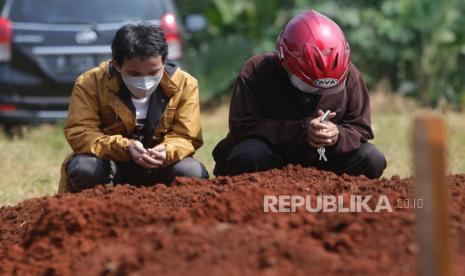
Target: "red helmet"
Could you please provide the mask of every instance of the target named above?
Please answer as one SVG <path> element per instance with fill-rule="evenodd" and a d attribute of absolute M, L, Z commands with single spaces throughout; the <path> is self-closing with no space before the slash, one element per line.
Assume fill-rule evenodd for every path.
<path fill-rule="evenodd" d="M 321 89 L 322 93 L 340 92 L 345 86 L 345 81 L 348 71 L 350 60 L 350 48 L 340 27 L 333 21 L 327 17 L 315 11 L 310 10 L 295 17 L 288 23 L 278 39 L 276 52 L 280 63 L 285 66 L 290 76 L 292 83 L 298 88 L 307 92 L 313 92 Z"/>

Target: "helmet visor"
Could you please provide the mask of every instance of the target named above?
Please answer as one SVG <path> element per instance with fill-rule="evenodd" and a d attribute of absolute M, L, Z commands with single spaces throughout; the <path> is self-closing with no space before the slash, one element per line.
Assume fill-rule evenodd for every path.
<path fill-rule="evenodd" d="M 346 80 L 340 83 L 336 86 L 329 88 L 322 88 L 313 86 L 308 84 L 295 75 L 290 73 L 289 72 L 289 77 L 292 84 L 295 87 L 301 91 L 305 93 L 311 94 L 322 95 L 329 95 L 338 93 L 344 90 L 345 86 Z"/>

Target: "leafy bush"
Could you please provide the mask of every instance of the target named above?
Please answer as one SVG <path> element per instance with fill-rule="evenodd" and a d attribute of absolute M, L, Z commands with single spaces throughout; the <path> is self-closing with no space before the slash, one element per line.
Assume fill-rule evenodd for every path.
<path fill-rule="evenodd" d="M 388 77 L 394 89 L 402 93 L 411 95 L 417 98 L 424 104 L 435 105 L 439 99 L 443 98 L 454 104 L 465 104 L 465 85 L 463 77 L 464 69 L 459 66 L 463 61 L 465 31 L 462 27 L 464 20 L 461 14 L 465 9 L 465 2 L 458 0 L 440 1 L 418 0 L 414 1 L 406 0 L 386 0 L 382 1 L 317 1 L 316 5 L 321 12 L 336 20 L 344 29 L 352 47 L 353 59 L 363 71 L 371 84 L 384 77 Z"/>
<path fill-rule="evenodd" d="M 245 56 L 273 50 L 278 34 L 289 19 L 303 10 L 313 8 L 335 20 L 343 29 L 352 48 L 352 59 L 362 71 L 369 86 L 373 85 L 385 78 L 389 80 L 394 90 L 416 98 L 425 105 L 436 105 L 441 98 L 457 106 L 465 106 L 465 68 L 464 64 L 465 44 L 465 17 L 461 16 L 465 10 L 465 2 L 460 0 L 435 1 L 427 0 L 360 0 L 356 1 L 334 0 L 296 0 L 292 1 L 274 0 L 238 0 L 234 1 L 222 0 L 202 0 L 194 2 L 185 0 L 178 0 L 181 9 L 205 13 L 209 22 L 208 30 L 202 34 L 194 35 L 193 40 L 198 47 L 193 50 L 197 59 L 196 64 L 202 64 L 201 77 L 208 85 L 208 98 L 221 93 L 230 86 L 225 84 L 233 81 Z M 226 51 L 226 49 L 240 49 L 240 51 Z"/>
<path fill-rule="evenodd" d="M 190 73 L 194 75 L 198 80 L 201 93 L 201 98 L 202 102 L 207 102 L 229 92 L 237 76 L 242 65 L 251 54 L 250 49 L 251 49 L 250 42 L 240 35 L 230 35 L 223 38 L 215 38 L 207 43 L 203 43 L 198 49 L 189 49 L 185 61 L 189 66 Z"/>
<path fill-rule="evenodd" d="M 197 47 L 189 50 L 186 61 L 191 71 L 201 81 L 202 101 L 208 101 L 230 91 L 234 81 L 244 61 L 254 54 L 270 51 L 274 49 L 276 39 L 282 27 L 292 15 L 289 10 L 293 6 L 292 2 L 277 0 L 238 0 L 234 1 L 220 0 L 204 1 L 196 2 L 198 6 L 182 1 L 178 1 L 182 13 L 200 12 L 199 7 L 201 5 L 202 12 L 207 18 L 209 23 L 206 33 L 194 34 L 191 43 Z"/>

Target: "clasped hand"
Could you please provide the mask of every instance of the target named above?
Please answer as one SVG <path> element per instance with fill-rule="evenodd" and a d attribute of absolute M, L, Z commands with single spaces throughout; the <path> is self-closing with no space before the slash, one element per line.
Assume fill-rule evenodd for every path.
<path fill-rule="evenodd" d="M 307 137 L 307 141 L 310 146 L 317 149 L 321 147 L 330 146 L 334 145 L 337 143 L 339 136 L 339 131 L 337 125 L 329 121 L 325 122 L 320 122 L 321 119 L 324 113 L 322 110 L 318 110 L 318 117 L 313 119 L 309 118 L 308 120 Z M 328 119 L 332 119 L 336 116 L 336 112 L 330 112 Z"/>
<path fill-rule="evenodd" d="M 145 149 L 143 145 L 140 141 L 134 141 L 129 147 L 129 151 L 134 161 L 139 165 L 145 168 L 150 169 L 160 168 L 166 160 L 166 151 L 165 146 L 161 144 L 149 149 Z"/>

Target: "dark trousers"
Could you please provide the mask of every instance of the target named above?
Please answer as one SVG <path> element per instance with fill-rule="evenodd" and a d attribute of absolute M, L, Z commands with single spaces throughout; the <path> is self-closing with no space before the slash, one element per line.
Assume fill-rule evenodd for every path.
<path fill-rule="evenodd" d="M 284 167 L 288 164 L 300 164 L 304 166 L 311 166 L 323 170 L 331 171 L 339 174 L 346 173 L 352 175 L 364 175 L 372 179 L 380 178 L 387 164 L 385 157 L 373 144 L 363 143 L 361 147 L 349 153 L 336 155 L 329 152 L 326 155 L 329 162 L 319 161 L 316 149 L 312 150 L 312 154 L 307 154 L 309 151 L 303 151 L 303 156 L 297 156 L 291 159 L 279 153 L 262 140 L 256 139 L 246 139 L 237 144 L 226 156 L 223 160 L 217 160 L 214 171 L 214 175 L 235 175 L 248 172 L 262 171 L 271 169 Z"/>
<path fill-rule="evenodd" d="M 170 184 L 176 176 L 192 177 L 208 179 L 208 173 L 203 165 L 195 159 L 188 157 L 166 168 L 152 169 L 143 168 L 132 161 L 124 162 L 117 162 L 100 159 L 92 155 L 86 154 L 78 154 L 68 164 L 67 170 L 71 191 L 78 192 L 84 189 L 91 188 L 101 184 L 118 184 L 127 183 L 138 186 L 152 185 L 158 183 Z"/>

